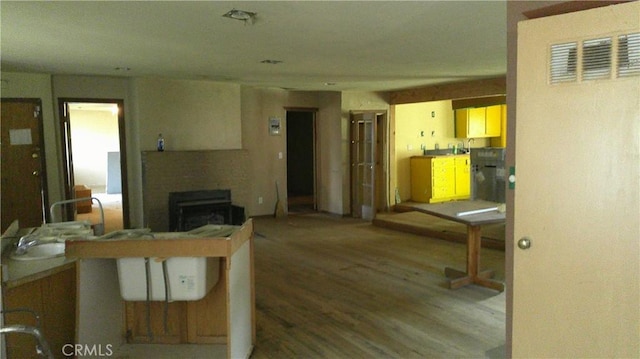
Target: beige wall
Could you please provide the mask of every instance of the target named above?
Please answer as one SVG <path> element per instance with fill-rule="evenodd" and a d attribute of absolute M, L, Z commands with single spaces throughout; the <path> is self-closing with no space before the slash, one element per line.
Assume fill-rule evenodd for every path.
<path fill-rule="evenodd" d="M 100 189 L 106 187 L 107 169 L 107 152 L 119 152 L 119 143 L 118 120 L 117 115 L 107 111 L 79 110 L 69 110 L 71 121 L 71 134 L 73 150 L 74 172 L 74 181 L 76 185 L 85 185 L 92 188 Z"/>
<path fill-rule="evenodd" d="M 138 122 L 135 115 L 135 101 L 132 95 L 130 80 L 126 78 L 114 77 L 59 75 L 53 75 L 52 79 L 53 97 L 53 105 L 55 109 L 55 122 L 59 121 L 57 110 L 59 98 L 88 99 L 95 99 L 124 100 L 124 106 L 126 149 L 128 169 L 129 207 L 130 213 L 131 227 L 142 227 L 142 204 L 141 187 L 140 152 L 138 132 Z M 55 151 L 61 154 L 61 144 L 60 140 L 56 145 Z M 57 180 L 62 189 L 64 185 L 62 174 Z M 61 166 L 61 156 L 57 165 Z M 56 126 L 55 132 L 59 131 Z"/>
<path fill-rule="evenodd" d="M 262 89 L 211 82 L 155 79 L 130 79 L 126 78 L 58 75 L 54 76 L 13 73 L 3 73 L 3 97 L 30 97 L 41 98 L 43 102 L 45 135 L 51 202 L 63 199 L 63 181 L 61 167 L 61 149 L 58 126 L 57 104 L 58 98 L 87 99 L 124 99 L 125 127 L 131 226 L 143 227 L 142 195 L 141 150 L 154 150 L 159 131 L 164 131 L 168 150 L 213 149 L 227 149 L 244 148 L 250 152 L 248 165 L 253 179 L 250 190 L 250 202 L 247 207 L 248 215 L 265 215 L 273 213 L 275 201 L 275 180 L 286 189 L 286 135 L 270 136 L 268 132 L 268 119 L 275 116 L 282 119 L 285 128 L 286 107 L 318 108 L 318 204 L 321 211 L 344 214 L 348 206 L 348 154 L 346 150 L 347 122 L 341 94 L 337 92 L 295 92 L 278 89 Z M 377 109 L 384 107 L 377 94 L 368 99 L 368 93 L 355 93 L 348 97 L 359 110 L 370 104 Z M 258 205 L 258 197 L 263 197 L 263 203 Z"/>
<path fill-rule="evenodd" d="M 165 150 L 195 150 L 240 149 L 242 145 L 241 130 L 240 85 L 203 81 L 190 81 L 182 80 L 138 78 L 131 80 L 136 103 L 136 115 L 139 125 L 140 150 L 155 150 L 159 133 L 165 138 Z"/>

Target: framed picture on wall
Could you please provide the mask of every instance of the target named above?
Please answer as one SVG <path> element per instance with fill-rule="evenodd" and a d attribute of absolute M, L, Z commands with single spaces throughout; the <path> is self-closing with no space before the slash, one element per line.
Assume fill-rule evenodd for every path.
<path fill-rule="evenodd" d="M 269 131 L 270 135 L 280 135 L 281 133 L 281 122 L 280 118 L 275 117 L 271 117 L 270 119 L 269 117 Z"/>

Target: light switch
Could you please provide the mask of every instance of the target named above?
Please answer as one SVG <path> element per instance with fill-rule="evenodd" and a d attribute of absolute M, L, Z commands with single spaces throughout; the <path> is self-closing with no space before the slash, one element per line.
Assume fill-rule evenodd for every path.
<path fill-rule="evenodd" d="M 278 159 L 283 159 L 283 153 L 282 152 L 278 152 Z"/>

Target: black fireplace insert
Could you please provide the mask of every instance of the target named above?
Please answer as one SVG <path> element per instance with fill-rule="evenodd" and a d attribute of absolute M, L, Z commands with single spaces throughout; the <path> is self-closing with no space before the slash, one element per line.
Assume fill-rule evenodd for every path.
<path fill-rule="evenodd" d="M 180 192 L 173 192 L 169 193 L 169 230 L 178 232 L 187 231 L 209 224 L 222 224 L 241 225 L 245 220 L 244 207 L 233 206 L 231 198 L 231 190 L 203 190 Z"/>

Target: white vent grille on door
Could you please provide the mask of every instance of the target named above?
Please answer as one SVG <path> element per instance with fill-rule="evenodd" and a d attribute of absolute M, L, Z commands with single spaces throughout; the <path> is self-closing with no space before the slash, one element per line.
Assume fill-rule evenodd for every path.
<path fill-rule="evenodd" d="M 577 45 L 576 41 L 571 43 L 567 43 L 552 45 L 551 48 L 550 71 L 550 81 L 552 84 L 564 82 L 574 82 L 577 78 L 576 74 L 577 56 L 576 49 L 577 51 Z"/>
<path fill-rule="evenodd" d="M 618 46 L 617 57 L 618 61 L 617 72 L 617 77 L 624 77 L 640 75 L 640 33 L 635 33 L 618 36 Z"/>
<path fill-rule="evenodd" d="M 583 50 L 582 65 L 582 76 L 583 80 L 592 80 L 597 79 L 610 78 L 611 74 L 611 55 L 612 47 L 611 38 L 600 38 L 602 39 L 584 40 L 582 50 Z"/>

